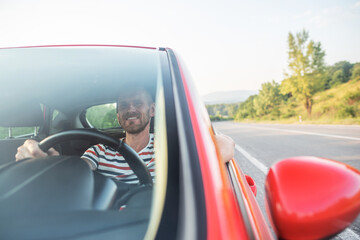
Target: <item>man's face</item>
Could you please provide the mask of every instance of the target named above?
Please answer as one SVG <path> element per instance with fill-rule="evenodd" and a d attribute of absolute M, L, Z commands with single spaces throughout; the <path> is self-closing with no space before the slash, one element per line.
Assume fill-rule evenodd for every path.
<path fill-rule="evenodd" d="M 154 104 L 151 100 L 151 98 L 146 91 L 139 91 L 131 92 L 124 94 L 119 98 L 118 105 L 118 110 L 117 117 L 120 124 L 124 129 L 127 133 L 136 134 L 142 132 L 146 128 L 150 121 L 151 117 L 153 117 L 155 109 Z"/>

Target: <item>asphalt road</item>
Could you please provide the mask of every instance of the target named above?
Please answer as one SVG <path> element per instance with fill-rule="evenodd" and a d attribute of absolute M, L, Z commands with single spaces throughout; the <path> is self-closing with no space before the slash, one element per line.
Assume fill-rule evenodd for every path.
<path fill-rule="evenodd" d="M 294 156 L 315 156 L 338 160 L 354 167 L 360 170 L 360 126 L 326 125 L 311 125 L 295 124 L 291 125 L 283 124 L 249 124 L 229 122 L 216 122 L 212 124 L 216 130 L 233 138 L 236 145 L 235 158 L 239 163 L 244 173 L 251 176 L 255 181 L 257 185 L 258 193 L 256 198 L 265 216 L 264 197 L 264 183 L 267 172 L 271 165 L 279 160 Z M 360 215 L 353 224 L 347 229 L 332 239 L 360 239 Z"/>

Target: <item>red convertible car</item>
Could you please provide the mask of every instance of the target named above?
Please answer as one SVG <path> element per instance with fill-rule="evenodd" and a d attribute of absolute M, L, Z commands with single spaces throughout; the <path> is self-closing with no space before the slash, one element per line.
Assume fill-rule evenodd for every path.
<path fill-rule="evenodd" d="M 272 166 L 268 174 L 265 186 L 256 186 L 251 177 L 244 174 L 234 159 L 225 164 L 222 160 L 208 115 L 191 82 L 189 74 L 180 58 L 171 49 L 121 46 L 71 46 L 12 47 L 0 50 L 0 239 L 215 239 L 320 239 L 334 236 L 350 225 L 360 211 L 360 175 L 358 170 L 334 161 L 312 157 L 295 157 L 283 160 Z M 148 89 L 153 95 L 156 105 L 155 116 L 150 130 L 155 135 L 155 179 L 151 178 L 149 171 L 136 152 L 120 140 L 125 134 L 123 129 L 116 121 L 116 102 L 120 91 L 134 84 Z M 90 168 L 80 157 L 86 149 L 99 142 L 116 148 L 124 157 L 139 180 L 140 184 L 130 184 L 112 179 Z M 39 141 L 42 149 L 46 150 L 54 146 L 62 155 L 15 161 L 16 150 L 29 137 Z M 265 187 L 268 214 L 273 230 L 268 225 L 256 201 L 256 187 Z"/>

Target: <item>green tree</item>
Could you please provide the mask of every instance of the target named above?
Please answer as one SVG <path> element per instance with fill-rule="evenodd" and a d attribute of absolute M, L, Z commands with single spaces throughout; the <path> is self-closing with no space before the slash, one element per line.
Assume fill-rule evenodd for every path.
<path fill-rule="evenodd" d="M 217 116 L 221 118 L 224 117 L 227 119 L 230 118 L 234 118 L 237 112 L 239 107 L 239 103 L 234 103 L 232 104 L 220 104 L 206 105 L 206 108 L 208 112 L 209 116 Z"/>
<path fill-rule="evenodd" d="M 316 92 L 324 88 L 324 73 L 325 67 L 324 60 L 325 52 L 322 50 L 320 42 L 315 42 L 309 39 L 309 35 L 307 31 L 303 30 L 294 36 L 291 32 L 288 36 L 288 45 L 289 49 L 288 53 L 289 65 L 288 64 L 289 74 L 287 74 L 287 78 L 281 83 L 281 93 L 285 95 L 290 93 L 295 98 L 303 103 L 309 115 L 311 115 L 313 96 Z"/>
<path fill-rule="evenodd" d="M 239 104 L 237 103 L 235 104 L 231 104 L 227 105 L 228 111 L 228 115 L 230 118 L 234 118 L 236 113 L 237 113 L 239 106 Z"/>
<path fill-rule="evenodd" d="M 330 86 L 332 87 L 340 84 L 345 82 L 346 81 L 345 79 L 345 75 L 343 70 L 341 69 L 337 70 L 332 76 L 330 82 Z"/>
<path fill-rule="evenodd" d="M 327 68 L 326 72 L 328 80 L 327 81 L 327 85 L 329 85 L 325 88 L 330 88 L 335 86 L 349 81 L 352 75 L 352 71 L 354 64 L 352 64 L 347 61 L 340 61 L 331 66 Z"/>
<path fill-rule="evenodd" d="M 263 104 L 261 104 L 263 107 L 266 115 L 267 114 L 273 112 L 276 107 L 280 104 L 283 97 L 280 93 L 280 85 L 273 80 L 272 82 L 268 82 L 264 83 L 261 85 L 261 89 L 259 92 L 259 101 Z"/>
<path fill-rule="evenodd" d="M 261 117 L 265 115 L 266 115 L 266 107 L 263 101 L 262 102 L 262 98 L 261 100 L 258 94 L 253 100 L 253 107 L 255 111 L 257 117 Z"/>
<path fill-rule="evenodd" d="M 351 80 L 354 81 L 360 81 L 360 63 L 356 63 L 355 65 L 354 63 L 354 66 L 352 70 Z"/>
<path fill-rule="evenodd" d="M 248 98 L 245 102 L 240 103 L 240 104 L 238 108 L 237 113 L 235 117 L 235 119 L 239 120 L 249 118 L 251 119 L 256 117 L 256 111 L 254 107 L 254 100 L 259 96 L 257 95 L 253 95 L 249 97 Z"/>

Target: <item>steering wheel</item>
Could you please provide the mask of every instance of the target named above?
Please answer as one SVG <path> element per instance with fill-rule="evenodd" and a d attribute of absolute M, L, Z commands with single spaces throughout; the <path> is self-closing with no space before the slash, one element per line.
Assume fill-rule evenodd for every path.
<path fill-rule="evenodd" d="M 70 130 L 54 134 L 46 138 L 39 143 L 39 146 L 42 151 L 46 152 L 52 147 L 59 143 L 71 140 L 87 140 L 91 139 L 104 144 L 108 146 L 113 148 L 120 153 L 138 178 L 140 185 L 153 185 L 152 178 L 148 169 L 145 164 L 139 156 L 135 150 L 121 140 L 110 137 L 101 132 L 85 129 L 78 129 L 76 130 Z"/>

